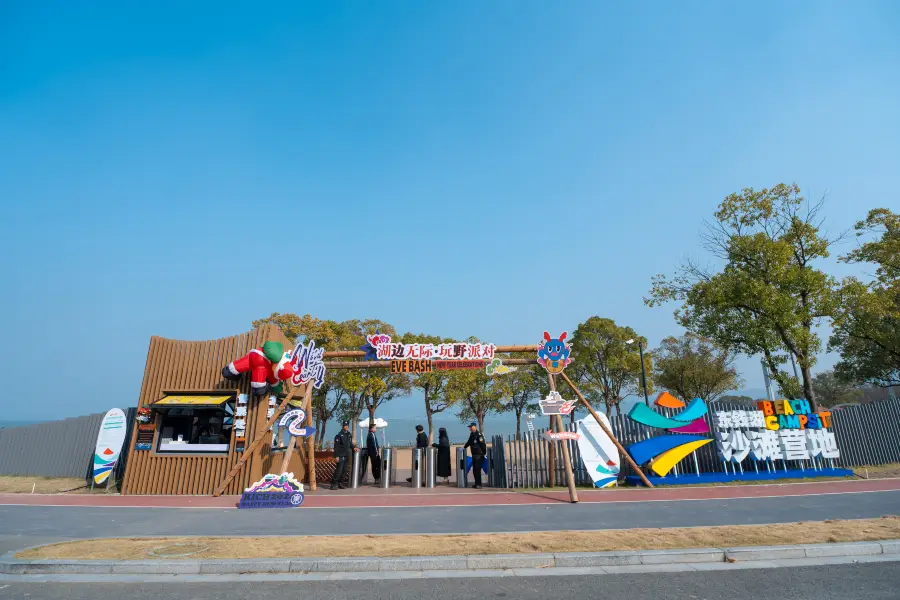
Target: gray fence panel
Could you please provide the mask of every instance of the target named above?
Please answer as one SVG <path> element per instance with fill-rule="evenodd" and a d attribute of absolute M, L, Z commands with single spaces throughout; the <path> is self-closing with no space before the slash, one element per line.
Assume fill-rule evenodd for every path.
<path fill-rule="evenodd" d="M 85 416 L 26 426 L 0 429 L 0 475 L 24 475 L 31 476 L 88 478 L 91 474 L 93 454 L 100 425 L 105 412 Z M 135 408 L 125 410 L 128 425 L 125 444 L 116 471 L 116 480 L 122 476 L 127 458 L 127 448 L 134 420 Z"/>

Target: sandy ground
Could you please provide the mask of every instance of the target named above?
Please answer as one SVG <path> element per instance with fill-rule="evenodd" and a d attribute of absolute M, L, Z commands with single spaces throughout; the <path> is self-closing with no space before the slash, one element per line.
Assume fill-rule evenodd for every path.
<path fill-rule="evenodd" d="M 90 491 L 89 487 L 84 487 L 86 484 L 85 480 L 78 478 L 52 478 L 28 476 L 0 476 L 0 493 L 49 493 L 58 493 L 73 490 L 77 492 Z"/>
<path fill-rule="evenodd" d="M 88 559 L 135 560 L 185 558 L 269 558 L 370 556 L 385 557 L 597 551 L 658 549 L 849 542 L 900 538 L 900 516 L 886 516 L 878 519 L 840 520 L 772 525 L 752 525 L 685 528 L 542 532 L 521 534 L 461 535 L 387 535 L 260 537 L 196 537 L 100 539 L 54 544 L 20 552 L 16 558 L 31 559 Z"/>

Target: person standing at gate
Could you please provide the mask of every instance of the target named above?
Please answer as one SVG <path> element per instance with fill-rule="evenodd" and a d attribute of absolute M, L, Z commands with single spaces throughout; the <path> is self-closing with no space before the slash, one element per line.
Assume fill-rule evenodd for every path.
<path fill-rule="evenodd" d="M 470 436 L 464 447 L 469 448 L 472 456 L 472 468 L 475 481 L 474 489 L 482 489 L 482 481 L 481 477 L 486 453 L 486 444 L 483 434 L 477 430 L 477 424 L 473 422 L 470 425 Z"/>
<path fill-rule="evenodd" d="M 437 476 L 445 478 L 448 485 L 451 474 L 451 462 L 450 453 L 451 447 L 448 435 L 446 429 L 442 427 L 439 430 L 439 442 L 433 445 L 437 450 Z"/>
<path fill-rule="evenodd" d="M 379 454 L 379 446 L 376 433 L 377 429 L 375 425 L 370 423 L 369 430 L 367 435 L 366 446 L 367 454 L 372 466 L 372 474 L 374 479 L 375 485 L 379 484 L 381 469 L 381 460 Z"/>
<path fill-rule="evenodd" d="M 425 452 L 429 445 L 428 438 L 427 434 L 424 433 L 424 427 L 421 425 L 417 425 L 416 428 L 417 433 L 416 440 L 416 448 L 422 450 L 422 454 L 423 460 L 425 456 Z M 407 482 L 412 482 L 412 477 L 407 478 Z M 423 477 L 425 476 L 423 468 Z M 418 466 L 419 465 L 414 465 L 414 468 Z"/>
<path fill-rule="evenodd" d="M 351 433 L 349 431 L 349 421 L 344 421 L 342 425 L 342 430 L 334 437 L 334 456 L 337 460 L 337 464 L 331 486 L 331 490 L 344 489 L 343 480 L 347 471 L 347 464 L 353 452 L 357 452 L 359 450 L 353 442 Z"/>

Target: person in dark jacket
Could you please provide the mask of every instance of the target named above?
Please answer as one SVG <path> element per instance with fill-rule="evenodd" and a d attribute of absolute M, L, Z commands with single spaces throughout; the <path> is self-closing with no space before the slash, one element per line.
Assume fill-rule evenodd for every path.
<path fill-rule="evenodd" d="M 379 483 L 381 471 L 381 461 L 379 453 L 379 446 L 377 438 L 377 429 L 374 424 L 370 424 L 369 431 L 367 436 L 366 445 L 367 454 L 372 466 L 372 472 L 375 484 Z"/>
<path fill-rule="evenodd" d="M 344 489 L 343 480 L 346 474 L 348 461 L 354 452 L 359 451 L 353 442 L 352 437 L 349 431 L 349 421 L 344 421 L 342 425 L 342 430 L 335 436 L 333 453 L 337 463 L 331 486 L 331 490 Z"/>
<path fill-rule="evenodd" d="M 483 435 L 477 430 L 477 424 L 473 422 L 470 425 L 470 436 L 464 447 L 470 449 L 472 459 L 472 469 L 475 481 L 474 489 L 482 489 L 482 473 L 486 452 L 486 443 Z"/>
<path fill-rule="evenodd" d="M 451 475 L 451 447 L 448 435 L 446 429 L 442 427 L 439 430 L 439 442 L 433 445 L 437 450 L 437 476 L 447 479 L 448 486 Z"/>
<path fill-rule="evenodd" d="M 424 459 L 424 452 L 429 446 L 428 437 L 424 432 L 424 427 L 421 425 L 417 425 L 416 428 L 417 433 L 416 440 L 416 449 L 424 450 L 422 455 Z M 412 482 L 412 477 L 407 478 L 407 482 Z M 415 467 L 418 465 L 414 465 L 414 469 Z M 424 478 L 424 472 L 423 475 Z"/>

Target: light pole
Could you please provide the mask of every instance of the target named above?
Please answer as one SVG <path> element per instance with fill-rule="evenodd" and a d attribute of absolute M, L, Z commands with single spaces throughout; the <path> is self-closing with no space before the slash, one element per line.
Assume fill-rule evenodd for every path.
<path fill-rule="evenodd" d="M 645 365 L 644 363 L 643 356 L 642 342 L 640 340 L 638 341 L 640 360 L 641 364 L 642 382 L 643 391 L 645 399 L 645 404 L 649 407 L 649 400 L 647 388 Z M 634 339 L 628 339 L 625 343 L 629 345 L 634 343 Z"/>

